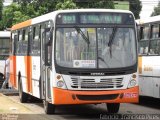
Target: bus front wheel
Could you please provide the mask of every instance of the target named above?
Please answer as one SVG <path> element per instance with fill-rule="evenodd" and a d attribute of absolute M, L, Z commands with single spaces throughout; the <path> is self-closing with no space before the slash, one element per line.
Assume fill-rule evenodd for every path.
<path fill-rule="evenodd" d="M 45 113 L 48 114 L 54 114 L 55 112 L 55 105 L 52 104 L 45 100 L 43 101 Z"/>
<path fill-rule="evenodd" d="M 107 109 L 109 113 L 118 113 L 120 107 L 120 103 L 107 103 L 106 106 L 107 104 Z"/>

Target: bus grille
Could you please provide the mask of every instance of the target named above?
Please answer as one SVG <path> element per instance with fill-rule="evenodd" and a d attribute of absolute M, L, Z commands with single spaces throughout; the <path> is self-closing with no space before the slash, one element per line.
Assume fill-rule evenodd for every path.
<path fill-rule="evenodd" d="M 123 78 L 116 78 L 102 79 L 96 80 L 98 79 L 81 79 L 72 77 L 71 79 L 72 81 L 71 87 L 74 88 L 82 88 L 86 89 L 85 88 L 91 89 L 100 88 L 98 89 L 107 88 L 119 88 L 123 87 L 122 80 L 123 82 Z"/>

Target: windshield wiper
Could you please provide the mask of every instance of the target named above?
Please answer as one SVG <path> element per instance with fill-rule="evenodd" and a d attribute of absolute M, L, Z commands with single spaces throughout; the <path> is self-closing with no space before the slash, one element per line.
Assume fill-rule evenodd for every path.
<path fill-rule="evenodd" d="M 102 57 L 98 56 L 98 59 L 105 63 L 108 68 L 110 68 L 108 64 L 106 62 Z"/>
<path fill-rule="evenodd" d="M 76 31 L 80 34 L 81 34 L 82 37 L 88 45 L 90 44 L 88 32 L 87 30 L 87 37 L 79 27 L 75 26 Z"/>
<path fill-rule="evenodd" d="M 108 43 L 109 48 L 113 43 L 113 41 L 115 37 L 115 35 L 117 31 L 117 27 L 114 27 L 113 30 L 112 35 L 111 33 L 110 39 Z"/>
<path fill-rule="evenodd" d="M 110 49 L 110 57 L 112 57 L 112 47 L 113 41 L 115 37 L 116 31 L 117 33 L 117 27 L 115 27 L 114 26 L 113 31 L 111 35 L 109 40 L 108 45 Z"/>

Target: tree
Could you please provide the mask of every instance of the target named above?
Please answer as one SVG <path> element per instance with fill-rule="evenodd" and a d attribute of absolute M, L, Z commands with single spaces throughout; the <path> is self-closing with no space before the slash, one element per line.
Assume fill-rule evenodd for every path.
<path fill-rule="evenodd" d="M 56 8 L 56 4 L 59 3 L 57 2 L 61 0 L 33 0 L 32 3 L 33 7 L 34 5 L 34 10 L 36 11 L 38 16 L 40 16 L 40 15 L 48 13 L 54 11 Z"/>
<path fill-rule="evenodd" d="M 154 7 L 154 10 L 151 15 L 152 16 L 160 15 L 160 1 L 156 7 Z"/>
<path fill-rule="evenodd" d="M 16 2 L 12 4 L 11 5 L 4 8 L 3 11 L 2 19 L 0 23 L 0 28 L 1 30 L 12 26 L 13 25 L 17 23 L 22 22 L 31 18 L 33 18 L 59 9 L 69 9 L 86 8 L 109 8 L 113 9 L 114 8 L 114 4 L 113 0 L 87 0 L 87 3 L 88 4 L 82 4 L 82 2 L 77 2 L 77 0 L 13 0 L 16 1 Z"/>
<path fill-rule="evenodd" d="M 3 4 L 3 0 L 0 0 L 0 21 L 2 18 L 2 14 Z"/>
<path fill-rule="evenodd" d="M 2 12 L 3 16 L 2 14 L 2 19 L 0 23 L 0 29 L 2 30 L 6 28 L 10 27 L 14 24 L 12 24 L 14 16 L 14 12 L 17 11 L 19 11 L 20 7 L 18 4 L 10 4 L 12 5 L 5 7 L 3 10 L 3 14 Z"/>
<path fill-rule="evenodd" d="M 114 9 L 114 4 L 113 0 L 87 0 L 89 1 L 78 2 L 76 3 L 77 7 L 82 8 L 103 8 Z"/>
<path fill-rule="evenodd" d="M 31 15 L 27 15 L 27 12 L 25 15 L 21 10 L 21 6 L 18 4 L 15 3 L 11 4 L 11 5 L 4 8 L 1 22 L 0 23 L 0 29 L 2 30 L 7 28 L 11 28 L 13 25 L 23 21 L 27 20 L 31 18 Z M 30 8 L 27 8 L 30 6 L 26 6 L 27 9 L 30 10 Z"/>
<path fill-rule="evenodd" d="M 142 7 L 141 1 L 139 0 L 129 0 L 130 4 L 130 11 L 132 11 L 136 19 L 140 18 L 139 14 L 140 14 Z"/>
<path fill-rule="evenodd" d="M 58 4 L 57 2 L 56 8 L 57 10 L 60 9 L 76 9 L 77 8 L 75 3 L 71 0 L 66 0 L 62 1 L 64 0 L 59 0 Z"/>

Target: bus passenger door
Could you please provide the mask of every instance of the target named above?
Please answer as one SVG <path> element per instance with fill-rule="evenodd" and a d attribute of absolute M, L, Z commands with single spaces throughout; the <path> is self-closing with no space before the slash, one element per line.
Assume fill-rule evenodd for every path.
<path fill-rule="evenodd" d="M 50 33 L 51 29 L 52 28 L 45 28 L 43 32 L 42 31 L 41 47 L 41 84 L 40 82 L 41 86 L 40 88 L 41 94 L 41 99 L 45 99 L 46 101 L 50 101 L 51 99 L 51 93 L 50 80 L 51 64 L 51 31 Z"/>

